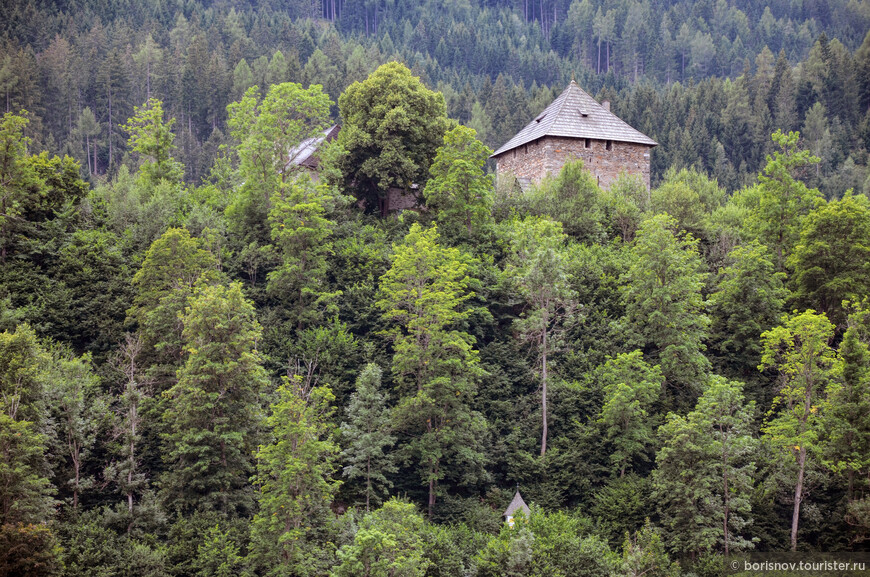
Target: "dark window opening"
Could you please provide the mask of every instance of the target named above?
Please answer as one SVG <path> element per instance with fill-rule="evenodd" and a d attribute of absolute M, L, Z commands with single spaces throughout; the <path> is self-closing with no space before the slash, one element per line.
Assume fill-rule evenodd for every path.
<path fill-rule="evenodd" d="M 587 138 L 586 140 L 585 138 L 585 148 L 589 149 L 590 147 L 591 149 L 591 139 Z"/>
<path fill-rule="evenodd" d="M 607 140 L 609 141 L 606 141 L 606 150 L 611 151 L 613 148 L 613 143 L 611 140 Z"/>

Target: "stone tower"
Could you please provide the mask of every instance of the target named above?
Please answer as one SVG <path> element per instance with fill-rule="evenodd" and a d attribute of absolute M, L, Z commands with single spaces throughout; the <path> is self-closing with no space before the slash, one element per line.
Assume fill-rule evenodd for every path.
<path fill-rule="evenodd" d="M 537 183 L 549 174 L 557 174 L 568 160 L 579 158 L 596 179 L 600 187 L 607 189 L 621 172 L 640 176 L 649 188 L 650 184 L 650 152 L 658 143 L 630 126 L 610 111 L 609 102 L 598 103 L 572 80 L 564 92 L 531 122 L 492 155 L 497 161 L 497 176 L 515 177 L 523 188 L 532 183 Z"/>

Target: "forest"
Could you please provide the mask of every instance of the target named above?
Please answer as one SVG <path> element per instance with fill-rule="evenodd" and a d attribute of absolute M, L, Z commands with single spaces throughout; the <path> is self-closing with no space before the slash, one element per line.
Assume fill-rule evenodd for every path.
<path fill-rule="evenodd" d="M 867 553 L 870 536 L 870 10 L 866 1 L 486 0 L 424 1 L 17 0 L 0 4 L 0 497 L 0 576 L 217 576 L 721 576 L 728 555 L 780 551 Z M 525 192 L 495 174 L 491 154 L 551 103 L 572 80 L 658 144 L 651 156 L 651 185 L 625 174 L 605 191 L 577 160 Z M 422 209 L 383 214 L 376 207 L 391 188 L 416 196 Z M 337 123 L 338 137 L 319 146 L 315 171 L 292 159 Z M 531 509 L 510 526 L 502 515 L 518 490 Z"/>

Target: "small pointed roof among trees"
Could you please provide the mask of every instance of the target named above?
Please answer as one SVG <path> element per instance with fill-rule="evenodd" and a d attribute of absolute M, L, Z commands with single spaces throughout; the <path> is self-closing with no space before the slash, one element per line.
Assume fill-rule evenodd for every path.
<path fill-rule="evenodd" d="M 574 138 L 585 138 L 644 144 L 657 147 L 657 142 L 633 128 L 610 111 L 608 106 L 603 106 L 583 90 L 572 80 L 566 89 L 538 116 L 491 156 L 496 157 L 508 151 L 546 136 L 554 136 Z"/>
<path fill-rule="evenodd" d="M 518 489 L 512 501 L 503 514 L 504 518 L 505 517 L 513 516 L 519 509 L 528 517 L 530 513 L 530 508 L 526 504 L 522 498 Z"/>

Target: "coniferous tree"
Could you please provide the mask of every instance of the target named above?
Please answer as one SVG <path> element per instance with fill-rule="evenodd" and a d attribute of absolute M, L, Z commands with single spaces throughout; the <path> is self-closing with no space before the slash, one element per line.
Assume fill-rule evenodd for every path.
<path fill-rule="evenodd" d="M 248 510 L 253 506 L 246 484 L 253 470 L 252 457 L 260 427 L 259 397 L 264 392 L 267 381 L 256 346 L 262 332 L 255 318 L 253 305 L 244 297 L 239 282 L 228 287 L 201 285 L 197 288 L 182 316 L 185 363 L 178 371 L 178 382 L 165 393 L 171 400 L 162 416 L 167 426 L 165 460 L 169 468 L 163 475 L 162 488 L 170 506 L 183 511 L 200 510 L 217 510 L 229 515 Z"/>
<path fill-rule="evenodd" d="M 730 551 L 751 548 L 752 544 L 739 533 L 751 521 L 749 499 L 755 467 L 751 459 L 756 444 L 750 432 L 754 403 L 745 403 L 741 383 L 713 375 L 692 412 L 685 417 L 669 412 L 667 423 L 660 428 L 662 447 L 657 456 L 657 467 L 653 474 L 656 498 L 659 502 L 663 521 L 670 534 L 669 542 L 675 552 L 702 552 L 715 549 L 727 555 Z"/>
<path fill-rule="evenodd" d="M 376 503 L 380 501 L 380 495 L 393 484 L 387 479 L 386 474 L 393 473 L 397 470 L 389 451 L 397 439 L 389 432 L 390 421 L 386 395 L 381 391 L 381 370 L 375 363 L 370 363 L 363 370 L 357 380 L 356 389 L 346 409 L 347 421 L 341 424 L 342 437 L 348 445 L 341 455 L 347 464 L 343 470 L 343 475 L 351 480 L 360 479 L 365 483 L 364 491 L 367 514 L 370 509 L 370 503 L 374 499 Z"/>
<path fill-rule="evenodd" d="M 286 378 L 276 392 L 277 398 L 266 421 L 271 439 L 257 451 L 257 471 L 255 479 L 259 509 L 251 524 L 251 560 L 267 574 L 277 576 L 312 576 L 325 574 L 331 564 L 334 551 L 329 548 L 323 535 L 330 514 L 329 505 L 340 482 L 332 480 L 338 448 L 331 438 L 330 403 L 335 399 L 329 387 L 323 386 L 304 391 L 298 378 L 292 381 Z"/>
<path fill-rule="evenodd" d="M 690 235 L 676 232 L 676 222 L 667 215 L 657 215 L 648 219 L 641 225 L 631 249 L 631 266 L 620 278 L 621 290 L 626 309 L 626 330 L 629 343 L 642 348 L 654 362 L 660 365 L 669 388 L 690 391 L 698 388 L 709 368 L 709 362 L 703 354 L 703 342 L 709 326 L 709 319 L 705 313 L 706 305 L 701 292 L 707 275 L 697 251 L 697 240 Z"/>

